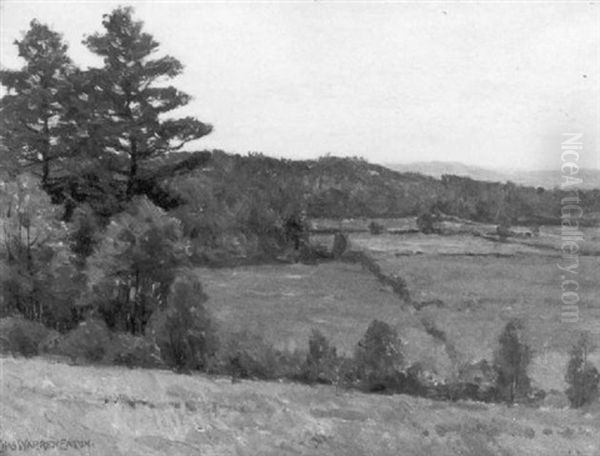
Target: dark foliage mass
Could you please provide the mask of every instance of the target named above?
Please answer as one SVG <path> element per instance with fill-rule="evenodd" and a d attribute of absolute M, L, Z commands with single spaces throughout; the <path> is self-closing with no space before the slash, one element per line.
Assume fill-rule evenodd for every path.
<path fill-rule="evenodd" d="M 368 391 L 397 391 L 403 389 L 399 383 L 402 379 L 401 373 L 404 367 L 404 358 L 401 350 L 402 343 L 395 330 L 385 322 L 374 320 L 369 326 L 364 336 L 358 343 L 355 354 L 357 377 L 362 388 Z"/>
<path fill-rule="evenodd" d="M 499 341 L 499 348 L 496 354 L 494 362 L 495 368 L 497 375 L 497 387 L 500 397 L 505 401 L 512 404 L 516 401 L 522 401 L 528 398 L 531 392 L 531 383 L 527 373 L 527 369 L 531 359 L 531 351 L 524 339 L 524 329 L 521 321 L 516 319 L 508 322 L 501 335 Z"/>
<path fill-rule="evenodd" d="M 149 333 L 151 338 L 155 341 L 166 364 L 180 370 L 188 371 L 193 370 L 206 370 L 210 359 L 215 356 L 217 345 L 217 340 L 214 326 L 210 317 L 203 305 L 207 298 L 198 280 L 191 273 L 178 279 L 173 283 L 165 308 L 159 310 L 154 314 Z"/>
<path fill-rule="evenodd" d="M 180 268 L 186 265 L 187 258 L 180 221 L 168 215 L 145 198 L 141 197 L 131 201 L 123 212 L 113 217 L 104 232 L 103 238 L 87 261 L 88 289 L 83 302 L 87 307 L 97 309 L 112 329 L 126 331 L 132 334 L 142 334 L 153 312 L 164 305 L 169 294 L 171 285 L 175 279 Z"/>
<path fill-rule="evenodd" d="M 566 392 L 571 403 L 574 408 L 579 408 L 594 401 L 600 394 L 600 374 L 595 366 L 589 361 L 588 356 L 593 349 L 590 337 L 584 333 L 572 350 L 565 379 L 569 386 Z"/>

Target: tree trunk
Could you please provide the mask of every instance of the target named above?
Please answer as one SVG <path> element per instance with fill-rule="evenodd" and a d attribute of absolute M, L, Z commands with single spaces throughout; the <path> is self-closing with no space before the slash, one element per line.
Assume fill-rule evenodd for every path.
<path fill-rule="evenodd" d="M 131 153 L 129 173 L 128 177 L 127 190 L 126 196 L 128 201 L 132 198 L 135 193 L 135 184 L 137 177 L 138 166 L 137 159 L 137 144 L 135 139 L 131 139 Z"/>
<path fill-rule="evenodd" d="M 43 132 L 44 136 L 43 141 L 43 147 L 41 152 L 42 160 L 42 174 L 41 183 L 43 188 L 46 188 L 49 177 L 50 149 L 50 133 L 49 129 L 48 118 L 44 118 L 44 123 Z"/>

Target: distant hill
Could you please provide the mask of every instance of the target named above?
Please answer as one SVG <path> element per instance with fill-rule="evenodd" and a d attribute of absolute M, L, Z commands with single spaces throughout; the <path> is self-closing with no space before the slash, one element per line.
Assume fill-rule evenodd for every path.
<path fill-rule="evenodd" d="M 510 181 L 520 185 L 551 189 L 560 185 L 562 175 L 560 170 L 508 170 L 504 169 L 494 170 L 476 166 L 468 165 L 458 162 L 429 161 L 431 162 L 416 162 L 404 164 L 395 163 L 385 165 L 392 169 L 401 172 L 412 172 L 439 178 L 443 175 L 453 175 L 470 178 L 478 181 L 499 182 L 505 182 Z M 600 189 L 600 169 L 581 169 L 578 176 L 584 181 L 579 188 L 586 189 Z"/>
<path fill-rule="evenodd" d="M 435 207 L 444 213 L 478 221 L 495 223 L 499 215 L 508 216 L 511 220 L 523 223 L 551 224 L 560 223 L 561 199 L 566 195 L 565 191 L 550 189 L 545 191 L 542 185 L 521 185 L 515 181 L 517 176 L 507 179 L 499 173 L 455 163 L 438 163 L 435 175 L 425 175 L 424 168 L 395 170 L 357 158 L 323 157 L 317 160 L 300 161 L 277 159 L 258 154 L 247 156 L 233 155 L 220 151 L 189 153 L 183 162 L 166 165 L 167 173 L 154 170 L 153 174 L 172 176 L 166 180 L 170 183 L 162 188 L 176 200 L 205 200 L 210 195 L 220 217 L 229 210 L 240 212 L 234 208 L 240 198 L 250 198 L 246 209 L 256 217 L 266 208 L 278 214 L 291 214 L 303 207 L 310 217 L 394 217 L 413 216 Z M 600 190 L 585 190 L 580 196 L 586 220 L 581 223 L 594 223 L 600 213 Z M 268 212 L 258 218 L 270 217 Z M 429 174 L 435 174 L 431 168 Z"/>

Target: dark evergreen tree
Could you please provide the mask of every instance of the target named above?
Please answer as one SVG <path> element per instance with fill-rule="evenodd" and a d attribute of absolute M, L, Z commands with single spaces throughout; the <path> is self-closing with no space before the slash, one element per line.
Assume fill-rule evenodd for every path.
<path fill-rule="evenodd" d="M 0 138 L 3 144 L 22 166 L 27 166 L 41 177 L 42 186 L 46 187 L 51 176 L 53 165 L 62 160 L 72 149 L 71 141 L 75 130 L 75 122 L 71 112 L 72 85 L 69 77 L 75 70 L 67 53 L 67 45 L 63 43 L 61 35 L 51 30 L 48 26 L 33 20 L 23 38 L 15 41 L 20 57 L 25 60 L 25 66 L 20 70 L 0 70 L 0 83 L 6 87 L 7 93 L 0 101 Z"/>
<path fill-rule="evenodd" d="M 178 60 L 170 56 L 151 58 L 160 45 L 150 34 L 143 32 L 143 22 L 133 20 L 133 8 L 121 6 L 103 17 L 105 32 L 87 37 L 83 42 L 92 52 L 104 58 L 104 67 L 89 71 L 87 85 L 90 99 L 94 100 L 92 117 L 99 121 L 94 123 L 93 142 L 103 153 L 121 158 L 116 164 L 126 181 L 126 194 L 129 199 L 138 191 L 137 186 L 143 162 L 147 160 L 182 148 L 187 142 L 203 137 L 211 132 L 212 127 L 191 117 L 163 120 L 163 115 L 190 102 L 190 96 L 174 87 L 157 84 L 181 74 L 183 67 Z"/>

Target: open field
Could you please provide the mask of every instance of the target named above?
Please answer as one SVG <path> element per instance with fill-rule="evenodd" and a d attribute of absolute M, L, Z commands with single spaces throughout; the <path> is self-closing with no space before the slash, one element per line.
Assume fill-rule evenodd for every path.
<path fill-rule="evenodd" d="M 531 227 L 523 226 L 513 226 L 512 230 L 521 235 L 508 237 L 505 242 L 491 242 L 481 236 L 494 236 L 497 225 L 458 219 L 441 223 L 440 228 L 445 235 L 424 235 L 418 232 L 416 217 L 405 217 L 403 218 L 371 219 L 362 218 L 338 220 L 321 218 L 311 221 L 311 227 L 314 233 L 311 237 L 315 243 L 329 244 L 332 240 L 324 233 L 331 233 L 339 230 L 350 234 L 359 245 L 374 250 L 387 250 L 400 249 L 400 253 L 482 253 L 481 250 L 491 254 L 534 253 L 560 256 L 562 251 L 561 226 L 540 226 L 538 235 L 525 236 L 531 233 Z M 600 230 L 596 227 L 580 227 L 581 239 L 577 240 L 580 255 L 591 256 L 600 256 Z M 373 221 L 384 228 L 385 233 L 375 237 L 369 233 L 369 225 Z M 427 251 L 419 250 L 422 246 L 431 248 Z"/>
<path fill-rule="evenodd" d="M 444 331 L 448 340 L 467 362 L 492 358 L 499 334 L 508 318 L 521 317 L 527 325 L 530 344 L 534 351 L 532 376 L 543 389 L 564 389 L 564 376 L 569 350 L 573 344 L 577 330 L 588 330 L 600 335 L 600 256 L 580 256 L 576 279 L 578 284 L 580 319 L 577 324 L 564 323 L 561 319 L 561 276 L 565 273 L 558 269 L 557 264 L 566 264 L 556 249 L 538 248 L 520 243 L 501 243 L 467 235 L 445 236 L 415 234 L 373 236 L 363 233 L 351 235 L 352 244 L 371 253 L 386 274 L 397 274 L 406 280 L 413 299 L 419 301 L 442 300 L 445 307 L 429 307 L 420 311 L 418 315 L 434 322 L 436 327 Z M 592 249 L 598 249 L 597 230 L 585 229 L 585 235 Z M 560 244 L 560 234 L 555 230 L 544 237 Z M 595 363 L 600 366 L 600 355 L 596 352 L 593 356 Z"/>
<path fill-rule="evenodd" d="M 575 340 L 577 330 L 584 329 L 598 332 L 600 324 L 600 257 L 581 256 L 578 274 L 581 319 L 577 325 L 561 322 L 561 272 L 556 266 L 561 260 L 556 251 L 514 243 L 501 243 L 467 235 L 445 236 L 416 234 L 374 236 L 367 233 L 354 233 L 349 237 L 352 247 L 369 251 L 387 275 L 395 274 L 406 279 L 412 299 L 422 302 L 440 299 L 444 307 L 429 306 L 417 311 L 405 304 L 361 266 L 341 263 L 329 263 L 316 266 L 296 265 L 268 266 L 213 270 L 203 269 L 198 272 L 210 298 L 208 305 L 226 330 L 248 329 L 264 336 L 277 347 L 292 350 L 305 348 L 311 328 L 318 328 L 343 352 L 350 353 L 371 320 L 378 319 L 394 324 L 405 343 L 410 360 L 415 361 L 421 357 L 441 375 L 452 375 L 455 369 L 449 366 L 447 347 L 424 332 L 421 320 L 426 319 L 445 334 L 448 344 L 456 350 L 454 365 L 492 359 L 499 335 L 508 320 L 515 316 L 524 320 L 534 357 L 530 373 L 536 386 L 548 390 L 565 390 L 564 376 L 569 351 Z M 600 367 L 600 352 L 594 352 L 591 359 Z"/>
<path fill-rule="evenodd" d="M 419 327 L 419 320 L 411 313 L 412 309 L 405 304 L 388 289 L 382 287 L 375 277 L 357 265 L 341 263 L 328 263 L 314 266 L 300 264 L 256 266 L 219 269 L 198 269 L 198 275 L 209 298 L 207 305 L 215 317 L 224 325 L 224 329 L 236 331 L 247 329 L 260 334 L 280 348 L 292 349 L 305 348 L 312 328 L 317 328 L 333 340 L 340 350 L 351 352 L 373 318 L 377 318 L 405 327 Z"/>
<path fill-rule="evenodd" d="M 445 308 L 429 307 L 420 312 L 434 321 L 436 326 L 444 331 L 449 341 L 470 361 L 486 358 L 491 359 L 503 326 L 509 318 L 516 317 L 522 318 L 527 326 L 530 342 L 535 354 L 534 369 L 540 369 L 539 373 L 533 375 L 542 386 L 562 389 L 568 351 L 574 342 L 574 334 L 577 329 L 597 330 L 600 324 L 600 306 L 597 300 L 600 293 L 598 258 L 582 257 L 578 278 L 581 300 L 579 324 L 564 324 L 561 319 L 561 278 L 555 259 L 542 256 L 519 256 L 504 258 L 457 256 L 427 256 L 399 257 L 382 255 L 379 260 L 385 271 L 398 273 L 405 278 L 414 298 L 418 300 L 441 299 L 445 304 Z M 555 369 L 547 370 L 553 364 Z M 597 365 L 600 359 L 596 356 Z"/>
<path fill-rule="evenodd" d="M 365 233 L 358 233 L 350 236 L 351 241 L 355 246 L 375 253 L 395 256 L 422 254 L 449 255 L 469 255 L 508 256 L 520 254 L 551 256 L 559 256 L 559 252 L 548 249 L 542 249 L 521 243 L 505 242 L 494 242 L 487 239 L 466 234 L 452 235 L 426 235 L 421 233 L 409 234 L 386 234 L 375 236 Z"/>
<path fill-rule="evenodd" d="M 207 305 L 225 332 L 248 330 L 263 337 L 277 348 L 291 351 L 307 349 L 309 336 L 313 328 L 318 329 L 329 338 L 341 353 L 352 354 L 356 345 L 373 319 L 378 319 L 395 326 L 405 343 L 405 351 L 409 362 L 421 361 L 425 365 L 435 366 L 438 373 L 448 375 L 451 367 L 444 345 L 433 339 L 424 329 L 413 308 L 402 301 L 387 287 L 382 286 L 374 276 L 359 265 L 340 263 L 328 263 L 315 266 L 289 265 L 240 267 L 231 269 L 199 269 L 198 274 L 209 297 Z"/>
<path fill-rule="evenodd" d="M 600 422 L 596 411 L 549 410 L 468 403 L 449 404 L 401 395 L 391 396 L 366 395 L 353 392 L 336 392 L 333 387 L 316 387 L 279 383 L 247 382 L 232 384 L 226 379 L 210 378 L 200 375 L 188 376 L 153 370 L 134 370 L 112 367 L 76 367 L 35 359 L 28 360 L 4 358 L 0 360 L 2 381 L 0 417 L 2 425 L 2 443 L 14 443 L 18 440 L 56 440 L 65 439 L 89 441 L 89 448 L 64 450 L 51 449 L 42 453 L 47 455 L 132 456 L 196 455 L 208 456 L 255 455 L 268 456 L 304 455 L 475 456 L 595 456 L 600 454 Z M 6 447 L 3 455 L 36 454 L 38 451 L 24 452 Z"/>

